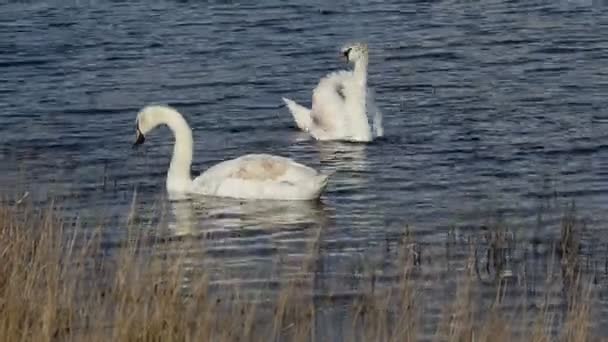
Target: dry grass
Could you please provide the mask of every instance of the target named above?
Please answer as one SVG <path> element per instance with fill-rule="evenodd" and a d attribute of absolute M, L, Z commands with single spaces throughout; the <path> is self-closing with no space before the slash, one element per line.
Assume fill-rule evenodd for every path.
<path fill-rule="evenodd" d="M 179 256 L 152 259 L 140 247 L 143 237 L 134 232 L 118 256 L 108 256 L 101 247 L 102 226 L 94 230 L 82 231 L 75 227 L 68 227 L 56 216 L 53 204 L 44 209 L 19 205 L 0 205 L 0 341 L 338 341 L 407 341 L 426 340 L 449 341 L 596 341 L 592 334 L 592 291 L 577 269 L 576 219 L 565 216 L 558 258 L 570 282 L 566 316 L 558 324 L 546 304 L 538 312 L 528 313 L 522 304 L 522 312 L 505 312 L 501 305 L 505 288 L 498 283 L 494 303 L 485 306 L 478 298 L 477 262 L 474 250 L 460 275 L 453 300 L 445 304 L 439 324 L 430 328 L 425 320 L 425 302 L 435 294 L 425 293 L 413 276 L 420 267 L 420 254 L 412 237 L 408 234 L 402 239 L 396 259 L 397 279 L 391 286 L 362 288 L 357 295 L 339 299 L 329 293 L 326 297 L 313 295 L 315 264 L 320 252 L 321 232 L 317 234 L 302 268 L 309 277 L 304 279 L 286 279 L 274 296 L 267 298 L 246 298 L 238 288 L 219 288 L 211 286 L 208 274 L 199 273 L 187 288 L 180 283 L 185 271 Z M 507 240 L 501 232 L 489 237 L 491 263 L 500 264 L 501 246 Z M 324 312 L 336 307 L 338 302 L 343 312 L 335 323 L 325 321 Z M 528 315 L 528 328 L 520 327 L 522 315 Z"/>

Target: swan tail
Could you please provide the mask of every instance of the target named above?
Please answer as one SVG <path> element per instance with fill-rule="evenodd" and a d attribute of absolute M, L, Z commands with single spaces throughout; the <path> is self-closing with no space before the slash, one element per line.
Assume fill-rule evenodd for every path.
<path fill-rule="evenodd" d="M 312 179 L 311 188 L 310 188 L 312 192 L 306 197 L 309 199 L 315 199 L 319 198 L 327 186 L 329 179 L 335 172 L 325 173 L 323 172 L 319 173 Z"/>
<path fill-rule="evenodd" d="M 321 174 L 317 176 L 316 175 L 314 183 L 315 182 L 316 183 L 314 187 L 315 189 L 312 198 L 319 198 L 321 194 L 325 189 L 327 186 L 329 179 L 330 175 L 326 174 Z"/>
<path fill-rule="evenodd" d="M 321 191 L 322 190 L 324 190 L 327 185 L 329 180 L 336 172 L 335 170 L 333 171 L 329 171 L 321 172 L 317 177 L 319 181 Z"/>
<path fill-rule="evenodd" d="M 284 102 L 287 106 L 291 113 L 297 125 L 300 129 L 305 131 L 309 131 L 312 125 L 311 110 L 300 105 L 291 100 L 286 98 L 282 98 Z"/>

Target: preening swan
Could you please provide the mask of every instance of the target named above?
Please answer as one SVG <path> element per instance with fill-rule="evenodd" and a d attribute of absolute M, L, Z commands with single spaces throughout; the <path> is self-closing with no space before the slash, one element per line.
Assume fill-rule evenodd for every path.
<path fill-rule="evenodd" d="M 190 169 L 192 161 L 193 147 L 192 131 L 183 116 L 172 107 L 153 105 L 144 107 L 137 115 L 136 124 L 137 134 L 134 146 L 144 143 L 146 134 L 162 124 L 167 125 L 173 133 L 175 138 L 173 153 L 168 172 L 166 182 L 167 191 L 172 198 L 181 197 L 192 194 L 249 199 L 302 200 L 308 200 L 318 198 L 326 186 L 329 176 L 318 172 L 311 168 L 284 157 L 262 154 L 251 154 L 217 164 L 193 180 L 190 175 Z"/>
<path fill-rule="evenodd" d="M 354 63 L 354 71 L 342 71 L 334 72 L 321 79 L 313 92 L 312 109 L 306 108 L 287 98 L 282 98 L 292 114 L 297 125 L 300 129 L 307 132 L 317 140 L 342 140 L 368 142 L 379 136 L 383 136 L 382 115 L 373 100 L 373 92 L 367 86 L 368 46 L 363 43 L 358 43 L 351 45 L 347 45 L 342 49 L 342 53 L 346 59 L 347 63 Z M 373 132 L 368 119 L 368 116 L 373 116 Z"/>

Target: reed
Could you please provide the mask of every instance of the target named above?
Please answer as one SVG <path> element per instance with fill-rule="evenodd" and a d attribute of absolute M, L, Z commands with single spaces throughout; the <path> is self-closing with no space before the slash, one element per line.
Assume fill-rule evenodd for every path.
<path fill-rule="evenodd" d="M 181 253 L 152 258 L 155 246 L 148 234 L 134 228 L 119 253 L 110 254 L 102 248 L 103 223 L 94 229 L 85 230 L 61 220 L 55 202 L 41 208 L 22 202 L 0 204 L 0 341 L 328 341 L 412 341 L 425 340 L 448 341 L 590 341 L 600 339 L 594 333 L 592 321 L 593 288 L 577 269 L 579 222 L 570 214 L 564 216 L 561 239 L 555 255 L 570 283 L 566 316 L 557 322 L 546 302 L 537 312 L 530 314 L 523 303 L 520 311 L 506 310 L 501 306 L 505 288 L 498 282 L 495 301 L 487 305 L 478 299 L 480 282 L 476 274 L 479 262 L 474 244 L 470 245 L 471 253 L 459 275 L 453 300 L 445 303 L 439 324 L 425 322 L 425 301 L 437 294 L 427 292 L 415 277 L 420 268 L 420 250 L 411 234 L 404 234 L 395 258 L 396 280 L 387 286 L 374 286 L 372 269 L 355 295 L 315 294 L 315 265 L 319 257 L 322 236 L 320 229 L 310 245 L 302 269 L 306 276 L 281 279 L 280 288 L 269 296 L 253 296 L 236 287 L 214 285 L 206 272 L 188 274 L 190 285 L 184 286 L 185 269 Z M 496 230 L 489 238 L 491 262 L 499 266 L 506 238 L 501 230 Z M 328 315 L 327 311 L 340 311 L 339 315 Z M 523 328 L 520 318 L 525 316 L 527 321 Z"/>

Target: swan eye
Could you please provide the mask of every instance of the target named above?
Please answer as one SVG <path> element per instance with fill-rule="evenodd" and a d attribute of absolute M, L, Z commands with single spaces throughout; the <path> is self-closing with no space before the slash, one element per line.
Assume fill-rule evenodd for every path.
<path fill-rule="evenodd" d="M 348 49 L 343 52 L 345 53 L 343 53 L 346 58 L 348 58 L 349 53 L 351 52 L 352 48 L 348 48 Z"/>

